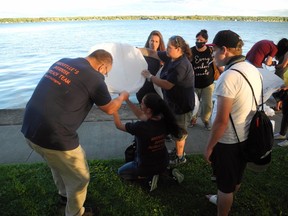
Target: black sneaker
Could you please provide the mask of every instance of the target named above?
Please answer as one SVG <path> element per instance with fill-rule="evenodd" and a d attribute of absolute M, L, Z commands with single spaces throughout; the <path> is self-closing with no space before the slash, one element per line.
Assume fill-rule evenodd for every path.
<path fill-rule="evenodd" d="M 177 156 L 176 157 L 174 160 L 170 160 L 169 163 L 171 165 L 175 165 L 175 166 L 186 163 L 187 161 L 184 155 L 180 158 Z"/>
<path fill-rule="evenodd" d="M 176 153 L 176 148 L 171 149 L 173 150 L 168 150 L 169 159 L 171 160 L 175 160 L 177 156 Z M 185 154 L 187 153 L 183 152 L 184 157 L 187 155 Z"/>
<path fill-rule="evenodd" d="M 167 135 L 165 138 L 165 141 L 170 142 L 172 142 L 172 138 L 171 135 Z"/>
<path fill-rule="evenodd" d="M 61 195 L 59 195 L 60 199 L 59 200 L 59 204 L 63 206 L 66 206 L 67 202 L 67 197 L 65 197 Z"/>
<path fill-rule="evenodd" d="M 94 216 L 97 214 L 95 214 L 93 209 L 91 208 L 93 207 L 85 207 L 85 211 L 83 215 L 81 216 Z"/>
<path fill-rule="evenodd" d="M 204 126 L 206 130 L 210 131 L 211 130 L 211 126 L 210 126 L 209 122 L 204 122 Z"/>
<path fill-rule="evenodd" d="M 169 159 L 174 159 L 176 155 L 176 148 L 171 149 L 173 150 L 168 150 Z"/>

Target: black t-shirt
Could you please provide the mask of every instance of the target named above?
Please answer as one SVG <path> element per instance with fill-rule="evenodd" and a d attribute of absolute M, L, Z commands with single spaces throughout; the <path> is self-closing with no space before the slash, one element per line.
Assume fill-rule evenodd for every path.
<path fill-rule="evenodd" d="M 170 82 L 174 84 L 174 87 L 169 90 L 163 90 L 165 99 L 170 107 L 174 112 L 176 114 L 184 114 L 193 111 L 195 104 L 194 81 L 194 71 L 190 62 L 187 57 L 183 55 L 178 59 L 174 61 L 171 61 L 171 58 L 167 57 L 165 50 L 164 52 L 158 52 L 158 55 L 163 62 L 164 62 L 164 66 L 161 73 L 161 79 L 165 79 Z"/>
<path fill-rule="evenodd" d="M 22 132 L 27 139 L 40 146 L 48 149 L 61 150 L 71 150 L 79 147 L 79 139 L 76 131 L 84 120 L 94 103 L 99 106 L 107 105 L 112 99 L 109 93 L 102 74 L 94 70 L 86 59 L 82 58 L 70 59 L 66 58 L 54 63 L 44 75 L 40 81 L 26 107 L 22 128 Z"/>
<path fill-rule="evenodd" d="M 131 134 L 135 136 L 137 148 L 137 157 L 136 157 L 139 166 L 161 166 L 166 167 L 168 163 L 168 154 L 167 149 L 165 145 L 165 138 L 167 134 L 167 128 L 165 123 L 163 119 L 157 121 L 149 119 L 148 121 L 138 121 L 134 123 L 130 122 L 125 124 L 126 131 Z"/>
<path fill-rule="evenodd" d="M 208 47 L 205 51 L 201 52 L 198 51 L 195 46 L 191 48 L 191 49 L 193 57 L 191 62 L 195 73 L 195 88 L 204 88 L 210 85 L 214 82 L 214 77 L 213 60 L 210 49 Z"/>
<path fill-rule="evenodd" d="M 154 88 L 153 83 L 146 80 L 144 84 L 139 90 L 136 94 L 137 99 L 140 104 L 141 102 L 143 97 L 148 93 L 157 93 Z M 146 56 L 144 57 L 148 65 L 148 69 L 151 74 L 155 76 L 159 70 L 161 65 L 159 60 L 151 57 L 146 57 Z"/>

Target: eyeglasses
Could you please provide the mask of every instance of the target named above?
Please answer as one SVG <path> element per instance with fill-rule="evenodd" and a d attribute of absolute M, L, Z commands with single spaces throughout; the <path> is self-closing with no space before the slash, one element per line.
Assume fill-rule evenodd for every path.
<path fill-rule="evenodd" d="M 100 66 L 99 65 L 98 71 L 100 72 L 101 67 L 104 67 L 105 65 L 105 73 L 103 75 L 106 77 L 108 77 L 108 72 L 107 65 L 103 64 Z"/>
<path fill-rule="evenodd" d="M 105 76 L 106 77 L 108 77 L 108 72 L 107 65 L 105 65 L 105 71 L 106 69 Z"/>

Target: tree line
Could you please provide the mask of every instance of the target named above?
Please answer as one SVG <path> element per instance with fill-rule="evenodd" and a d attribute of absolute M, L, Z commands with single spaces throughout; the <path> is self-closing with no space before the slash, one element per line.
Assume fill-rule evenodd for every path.
<path fill-rule="evenodd" d="M 0 18 L 0 23 L 14 23 L 47 22 L 53 22 L 76 21 L 80 21 L 107 20 L 188 20 L 211 21 L 244 21 L 251 22 L 249 21 L 260 22 L 288 22 L 288 17 L 265 16 L 206 16 L 194 15 L 192 16 L 88 16 L 66 17 L 50 17 L 28 18 Z"/>

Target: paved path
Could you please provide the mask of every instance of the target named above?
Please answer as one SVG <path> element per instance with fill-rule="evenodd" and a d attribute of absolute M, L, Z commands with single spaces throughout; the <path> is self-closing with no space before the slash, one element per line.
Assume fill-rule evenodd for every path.
<path fill-rule="evenodd" d="M 112 116 L 107 115 L 96 108 L 93 108 L 78 131 L 80 142 L 86 153 L 88 159 L 111 159 L 124 158 L 124 152 L 126 148 L 131 142 L 133 138 L 130 134 L 120 131 L 115 128 Z M 1 141 L 0 154 L 0 164 L 25 163 L 43 162 L 43 159 L 36 153 L 31 150 L 26 143 L 22 133 L 20 132 L 21 128 L 23 114 L 24 110 L 22 109 L 18 109 L 14 110 L 0 110 L 0 137 Z M 203 153 L 210 132 L 203 128 L 204 127 L 200 120 L 198 125 L 193 128 L 189 128 L 188 131 L 189 135 L 187 139 L 185 150 L 186 154 Z M 123 106 L 120 111 L 121 118 L 130 121 L 135 118 L 134 116 L 126 106 Z M 270 119 L 275 120 L 275 131 L 279 131 L 282 114 L 278 113 Z M 174 146 L 174 142 L 167 142 L 168 149 L 172 149 Z"/>

